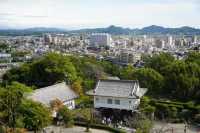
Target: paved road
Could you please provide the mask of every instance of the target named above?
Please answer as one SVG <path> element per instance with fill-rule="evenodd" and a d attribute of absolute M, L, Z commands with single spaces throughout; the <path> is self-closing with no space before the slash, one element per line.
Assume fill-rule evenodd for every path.
<path fill-rule="evenodd" d="M 46 132 L 40 132 L 43 133 L 85 133 L 85 129 L 87 128 L 83 127 L 75 126 L 71 128 L 67 128 L 54 126 L 50 126 L 46 128 Z M 110 133 L 110 132 L 102 130 L 94 129 L 90 129 L 91 132 L 89 133 Z M 28 132 L 31 133 L 33 132 Z"/>
<path fill-rule="evenodd" d="M 163 131 L 167 131 L 164 133 L 172 133 L 172 129 L 173 131 L 173 133 L 184 133 L 185 126 L 184 124 L 180 124 L 168 123 L 155 122 L 154 125 L 154 129 L 158 130 L 163 129 Z M 200 133 L 200 128 L 197 128 L 193 126 L 188 126 L 186 129 L 186 133 Z"/>

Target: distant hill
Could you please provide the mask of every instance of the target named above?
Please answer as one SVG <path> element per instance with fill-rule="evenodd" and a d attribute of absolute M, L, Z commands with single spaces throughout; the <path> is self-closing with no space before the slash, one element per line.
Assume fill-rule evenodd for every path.
<path fill-rule="evenodd" d="M 198 29 L 186 26 L 178 28 L 167 28 L 159 26 L 153 25 L 139 29 L 133 29 L 120 27 L 112 25 L 111 26 L 104 28 L 98 28 L 86 29 L 74 30 L 68 31 L 64 29 L 54 28 L 48 28 L 40 27 L 25 29 L 20 30 L 10 29 L 0 29 L 0 35 L 9 35 L 13 36 L 18 35 L 40 35 L 44 33 L 107 33 L 115 35 L 137 35 L 151 34 L 152 35 L 160 34 L 164 34 L 183 35 L 200 35 L 200 29 Z"/>
<path fill-rule="evenodd" d="M 177 28 L 167 28 L 159 26 L 153 25 L 151 26 L 142 28 L 139 32 L 141 34 L 173 34 L 177 35 L 181 34 L 188 35 L 200 35 L 200 29 L 196 29 L 191 27 L 186 27 L 188 26 Z"/>
<path fill-rule="evenodd" d="M 142 28 L 143 29 L 133 29 L 125 28 L 114 26 L 113 25 L 106 28 L 101 28 L 87 29 L 75 30 L 70 32 L 83 33 L 108 33 L 117 35 L 124 34 L 126 35 L 131 34 L 141 35 L 146 34 L 170 34 L 181 35 L 179 34 L 188 35 L 200 35 L 200 29 L 196 29 L 191 27 L 186 27 L 188 26 L 177 28 L 167 28 L 159 26 L 154 25 Z"/>
<path fill-rule="evenodd" d="M 51 28 L 39 27 L 35 27 L 37 28 L 32 28 L 24 29 L 24 31 L 37 32 L 67 32 L 67 30 L 58 28 Z"/>
<path fill-rule="evenodd" d="M 141 33 L 144 34 L 159 33 L 162 34 L 163 33 L 167 33 L 167 28 L 166 28 L 159 26 L 153 25 L 151 26 L 145 27 L 138 31 Z"/>
<path fill-rule="evenodd" d="M 70 32 L 83 33 L 106 33 L 118 35 L 119 34 L 131 34 L 133 30 L 132 30 L 128 28 L 117 27 L 117 26 L 112 25 L 106 28 L 101 28 L 87 29 L 74 30 Z"/>
<path fill-rule="evenodd" d="M 50 28 L 40 27 L 36 27 L 36 28 L 20 29 L 21 30 L 17 29 L 0 29 L 0 35 L 15 36 L 31 35 L 40 35 L 44 33 L 65 33 L 68 31 L 64 29 L 54 28 Z"/>

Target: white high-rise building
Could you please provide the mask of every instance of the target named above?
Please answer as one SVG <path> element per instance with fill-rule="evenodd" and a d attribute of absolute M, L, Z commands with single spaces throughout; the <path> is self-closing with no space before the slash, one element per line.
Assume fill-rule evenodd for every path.
<path fill-rule="evenodd" d="M 173 40 L 172 36 L 169 36 L 168 41 L 170 46 L 174 45 L 173 44 Z"/>
<path fill-rule="evenodd" d="M 197 44 L 197 39 L 198 41 L 197 36 L 194 36 L 194 40 L 193 43 L 196 44 Z"/>
<path fill-rule="evenodd" d="M 169 36 L 168 39 L 168 44 L 170 48 L 174 48 L 174 41 L 172 36 Z"/>
<path fill-rule="evenodd" d="M 118 57 L 118 61 L 121 63 L 126 64 L 131 63 L 135 63 L 139 60 L 141 59 L 141 54 L 131 51 L 127 49 L 122 49 L 120 52 L 119 56 Z"/>
<path fill-rule="evenodd" d="M 44 40 L 45 44 L 49 44 L 52 43 L 52 38 L 51 34 L 44 34 Z"/>
<path fill-rule="evenodd" d="M 56 36 L 52 38 L 52 40 L 53 44 L 57 44 L 58 42 L 58 37 Z"/>
<path fill-rule="evenodd" d="M 162 40 L 162 44 L 161 49 L 165 48 L 165 42 L 166 41 Z"/>
<path fill-rule="evenodd" d="M 103 47 L 107 46 L 111 47 L 112 46 L 111 42 L 112 38 L 111 40 L 111 35 L 106 33 L 93 33 L 90 37 L 90 46 L 95 47 Z"/>
<path fill-rule="evenodd" d="M 144 41 L 145 43 L 147 40 L 147 35 L 143 35 Z"/>

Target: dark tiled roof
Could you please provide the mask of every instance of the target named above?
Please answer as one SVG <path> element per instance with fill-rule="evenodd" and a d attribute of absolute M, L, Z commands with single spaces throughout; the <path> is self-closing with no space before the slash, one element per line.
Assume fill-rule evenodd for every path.
<path fill-rule="evenodd" d="M 52 100 L 58 99 L 62 101 L 62 102 L 77 98 L 78 96 L 70 87 L 63 82 L 64 83 L 59 83 L 54 85 L 43 88 L 38 89 L 33 92 L 28 98 L 32 99 L 32 100 L 40 102 L 46 105 L 49 105 Z"/>
<path fill-rule="evenodd" d="M 138 98 L 144 95 L 144 93 L 148 90 L 144 88 L 141 88 L 137 89 L 139 86 L 139 82 L 136 80 L 99 80 L 96 86 L 95 90 L 90 91 L 86 94 L 91 95 L 107 96 L 118 97 L 123 97 L 134 98 Z"/>

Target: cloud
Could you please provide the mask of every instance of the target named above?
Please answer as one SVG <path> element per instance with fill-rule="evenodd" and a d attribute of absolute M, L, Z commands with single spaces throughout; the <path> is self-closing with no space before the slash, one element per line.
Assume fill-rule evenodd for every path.
<path fill-rule="evenodd" d="M 37 18 L 44 18 L 49 16 L 41 15 L 35 15 L 27 14 L 23 14 L 9 13 L 0 13 L 0 16 L 9 17 L 15 17 L 13 16 L 18 17 L 24 17 Z"/>
<path fill-rule="evenodd" d="M 197 27 L 200 22 L 200 18 L 196 16 L 200 15 L 200 0 L 105 0 L 107 1 L 101 0 L 0 0 L 0 26 L 4 21 L 7 25 L 11 25 L 13 26 L 18 25 L 26 27 L 45 26 L 65 26 L 76 27 L 107 26 L 113 24 L 115 24 L 127 27 L 140 27 L 147 26 L 153 24 L 164 26 L 172 27 L 176 27 L 185 25 Z"/>
<path fill-rule="evenodd" d="M 11 13 L 0 13 L 0 16 L 12 16 L 17 14 Z"/>
<path fill-rule="evenodd" d="M 48 16 L 43 15 L 39 16 L 41 15 L 24 15 L 21 17 L 32 18 L 47 18 Z"/>

